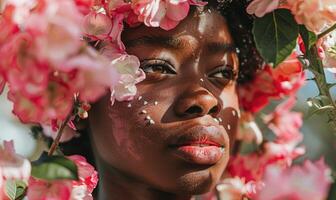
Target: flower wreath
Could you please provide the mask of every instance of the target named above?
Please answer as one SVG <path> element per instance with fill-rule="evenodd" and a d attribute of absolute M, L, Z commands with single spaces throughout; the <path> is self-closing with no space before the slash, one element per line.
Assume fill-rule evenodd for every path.
<path fill-rule="evenodd" d="M 142 23 L 150 27 L 159 27 L 165 30 L 173 29 L 187 16 L 191 6 L 204 6 L 208 3 L 198 0 L 56 0 L 8 0 L 1 4 L 0 33 L 0 94 L 8 84 L 8 99 L 13 102 L 13 113 L 24 123 L 40 124 L 54 140 L 49 152 L 43 154 L 39 160 L 32 163 L 15 153 L 12 142 L 6 142 L 0 149 L 0 199 L 22 199 L 25 195 L 30 199 L 92 199 L 92 192 L 98 181 L 97 173 L 84 157 L 74 155 L 67 157 L 54 154 L 60 140 L 66 140 L 72 138 L 61 134 L 67 125 L 75 129 L 72 121 L 77 118 L 86 118 L 90 107 L 88 103 L 93 102 L 105 94 L 108 87 L 111 91 L 111 101 L 131 101 L 136 93 L 136 84 L 145 78 L 137 57 L 127 54 L 121 36 L 125 23 L 132 27 Z M 254 17 L 253 32 L 256 46 L 260 54 L 267 63 L 256 74 L 250 85 L 246 84 L 239 89 L 242 113 L 238 139 L 247 142 L 256 142 L 260 148 L 248 154 L 237 154 L 232 158 L 228 167 L 228 176 L 216 187 L 218 199 L 233 199 L 233 194 L 253 199 L 280 199 L 286 197 L 290 199 L 325 199 L 330 185 L 329 169 L 322 160 L 315 163 L 306 160 L 303 166 L 292 166 L 292 161 L 305 153 L 304 147 L 299 145 L 303 139 L 300 129 L 302 122 L 302 114 L 291 110 L 295 103 L 295 94 L 306 81 L 304 69 L 310 70 L 318 87 L 320 95 L 310 98 L 307 102 L 311 113 L 326 112 L 331 126 L 336 127 L 336 106 L 329 89 L 335 85 L 327 83 L 323 67 L 328 66 L 333 73 L 336 66 L 336 29 L 336 6 L 334 0 L 253 0 L 245 10 Z M 263 122 L 275 133 L 275 140 L 263 142 L 262 135 L 253 117 L 273 99 L 282 99 L 287 96 L 287 100 L 276 107 L 275 111 L 263 117 Z M 301 180 L 312 187 L 313 191 L 307 191 L 304 185 L 297 185 Z M 287 183 L 278 184 L 280 178 Z M 214 197 L 210 194 L 206 199 Z"/>

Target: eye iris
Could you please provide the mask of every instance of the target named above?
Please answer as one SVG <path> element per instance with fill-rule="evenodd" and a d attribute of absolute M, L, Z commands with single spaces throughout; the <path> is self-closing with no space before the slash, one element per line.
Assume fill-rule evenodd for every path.
<path fill-rule="evenodd" d="M 233 72 L 230 70 L 222 70 L 221 73 L 223 77 L 231 80 L 233 77 Z"/>
<path fill-rule="evenodd" d="M 152 66 L 152 71 L 155 73 L 164 73 L 165 71 L 164 67 L 161 65 L 156 65 Z"/>

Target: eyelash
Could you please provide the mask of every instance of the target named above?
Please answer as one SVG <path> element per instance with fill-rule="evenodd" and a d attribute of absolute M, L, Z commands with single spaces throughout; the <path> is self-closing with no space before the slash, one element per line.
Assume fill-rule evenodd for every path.
<path fill-rule="evenodd" d="M 140 66 L 145 73 L 152 73 L 169 74 L 177 74 L 174 67 L 167 61 L 163 60 L 160 60 L 156 59 L 158 60 L 144 60 L 141 62 L 141 66 Z M 160 70 L 160 72 L 156 72 L 155 69 L 155 68 Z M 161 67 L 161 69 L 157 68 L 160 67 Z M 151 71 L 149 70 L 152 69 Z"/>
<path fill-rule="evenodd" d="M 212 78 L 222 78 L 224 77 L 226 80 L 235 80 L 237 75 L 236 69 L 235 71 L 231 66 L 227 65 L 224 66 L 222 66 L 215 69 L 214 71 L 210 72 L 208 76 Z M 221 73 L 221 74 L 223 77 L 214 77 L 212 76 L 219 73 Z"/>
<path fill-rule="evenodd" d="M 143 71 L 147 74 L 152 74 L 156 76 L 163 75 L 173 75 L 177 74 L 174 67 L 168 61 L 159 59 L 149 59 L 141 61 L 141 67 Z M 208 72 L 208 77 L 214 79 L 225 81 L 225 85 L 226 83 L 227 85 L 228 81 L 232 81 L 235 80 L 237 76 L 237 72 L 231 66 L 227 65 L 219 67 L 218 67 L 214 70 L 209 73 Z M 213 76 L 217 74 L 221 74 L 221 78 L 220 76 Z"/>

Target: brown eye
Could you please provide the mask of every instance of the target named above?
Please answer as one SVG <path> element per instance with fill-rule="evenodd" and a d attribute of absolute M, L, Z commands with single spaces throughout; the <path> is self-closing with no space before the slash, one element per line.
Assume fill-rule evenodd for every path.
<path fill-rule="evenodd" d="M 211 78 L 217 79 L 226 84 L 230 81 L 231 81 L 235 80 L 237 72 L 230 66 L 222 66 L 215 69 L 208 74 L 208 77 Z"/>
<path fill-rule="evenodd" d="M 164 60 L 144 60 L 143 62 L 142 60 L 141 66 L 142 70 L 147 74 L 153 74 L 151 73 L 160 74 L 176 74 L 176 72 L 173 66 L 168 62 Z"/>

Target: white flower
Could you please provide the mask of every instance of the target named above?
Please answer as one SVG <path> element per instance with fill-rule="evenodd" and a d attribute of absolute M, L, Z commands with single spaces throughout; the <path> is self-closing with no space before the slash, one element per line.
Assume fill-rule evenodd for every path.
<path fill-rule="evenodd" d="M 125 54 L 120 54 L 120 56 L 116 58 L 111 62 L 111 66 L 115 68 L 119 74 L 120 75 L 119 80 L 117 84 L 111 87 L 111 101 L 113 105 L 115 99 L 119 101 L 128 101 L 132 100 L 137 90 L 135 84 L 141 81 L 145 78 L 145 76 L 144 72 L 140 69 L 139 70 L 140 63 L 138 58 L 134 56 Z"/>

